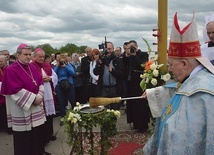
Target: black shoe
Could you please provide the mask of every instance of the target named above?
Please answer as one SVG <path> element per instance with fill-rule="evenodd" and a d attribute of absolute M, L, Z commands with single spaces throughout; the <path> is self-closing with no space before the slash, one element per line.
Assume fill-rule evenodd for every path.
<path fill-rule="evenodd" d="M 52 135 L 51 137 L 50 135 L 50 140 L 53 141 L 55 141 L 57 139 L 56 136 Z"/>

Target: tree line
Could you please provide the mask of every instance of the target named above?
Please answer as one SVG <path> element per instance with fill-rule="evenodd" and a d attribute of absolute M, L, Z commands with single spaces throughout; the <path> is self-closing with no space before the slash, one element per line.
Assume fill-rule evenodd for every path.
<path fill-rule="evenodd" d="M 44 44 L 36 46 L 31 46 L 32 50 L 36 50 L 35 49 L 40 47 L 41 48 L 45 51 L 46 54 L 51 55 L 53 53 L 58 53 L 56 52 L 64 53 L 68 53 L 69 56 L 73 54 L 71 53 L 76 53 L 80 54 L 81 53 L 85 53 L 85 48 L 88 46 L 78 46 L 72 43 L 67 43 L 66 45 L 59 48 L 60 49 L 54 48 L 49 44 Z"/>

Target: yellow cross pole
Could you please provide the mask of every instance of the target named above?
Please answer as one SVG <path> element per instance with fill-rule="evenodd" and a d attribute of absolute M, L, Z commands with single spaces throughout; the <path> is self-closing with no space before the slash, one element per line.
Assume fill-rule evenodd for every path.
<path fill-rule="evenodd" d="M 158 63 L 160 64 L 164 64 L 164 66 L 160 68 L 162 71 L 166 71 L 167 67 L 167 29 L 168 9 L 168 4 L 167 0 L 158 0 L 158 38 L 158 45 L 157 49 L 158 53 Z"/>

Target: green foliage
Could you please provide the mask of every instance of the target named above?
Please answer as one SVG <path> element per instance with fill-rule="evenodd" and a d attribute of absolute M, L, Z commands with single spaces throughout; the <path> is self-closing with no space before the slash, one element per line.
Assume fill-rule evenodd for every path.
<path fill-rule="evenodd" d="M 38 45 L 34 47 L 35 46 L 31 46 L 33 51 L 34 50 L 37 48 L 42 48 L 45 52 L 46 54 L 51 55 L 53 53 L 58 53 L 56 52 L 64 53 L 68 53 L 69 57 L 70 55 L 71 57 L 72 53 L 76 53 L 80 54 L 81 53 L 85 53 L 85 48 L 88 46 L 78 46 L 74 44 L 70 43 L 66 44 L 66 45 L 59 48 L 60 49 L 54 48 L 49 44 L 46 44 Z"/>
<path fill-rule="evenodd" d="M 103 151 L 102 154 L 107 154 L 108 149 L 111 147 L 111 143 L 109 139 L 109 138 L 117 133 L 116 122 L 117 122 L 117 118 L 121 116 L 119 111 L 110 110 L 108 109 L 96 114 L 90 113 L 87 114 L 83 113 L 79 112 L 81 111 L 74 109 L 76 110 L 72 110 L 68 111 L 66 115 L 64 120 L 66 132 L 67 134 L 67 142 L 71 147 L 72 145 L 72 152 L 74 152 L 78 154 L 83 154 L 82 146 L 82 142 L 83 138 L 88 138 L 91 145 L 91 149 L 89 151 L 91 155 L 93 155 L 97 154 L 96 149 L 95 151 L 93 147 L 94 141 L 94 135 L 92 131 L 93 127 L 99 126 L 101 129 L 101 139 L 99 142 L 100 145 L 104 147 L 102 151 Z M 84 127 L 85 131 L 82 135 L 82 128 Z"/>
<path fill-rule="evenodd" d="M 142 37 L 143 40 L 146 44 L 148 49 L 148 53 L 149 55 L 152 51 L 150 46 L 148 42 L 145 38 Z"/>

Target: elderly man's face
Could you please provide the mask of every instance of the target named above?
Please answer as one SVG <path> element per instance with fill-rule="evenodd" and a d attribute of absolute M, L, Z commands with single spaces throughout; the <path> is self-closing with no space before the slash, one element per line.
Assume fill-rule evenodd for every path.
<path fill-rule="evenodd" d="M 34 60 L 38 62 L 39 63 L 43 63 L 45 59 L 45 55 L 44 51 L 39 51 L 35 53 L 34 56 Z"/>
<path fill-rule="evenodd" d="M 10 55 L 9 51 L 5 50 L 2 52 L 2 55 L 5 55 L 7 58 L 8 61 L 10 57 Z"/>
<path fill-rule="evenodd" d="M 5 55 L 0 55 L 0 68 L 2 68 L 6 66 L 7 64 L 7 59 Z"/>
<path fill-rule="evenodd" d="M 169 67 L 168 65 L 168 70 L 172 72 L 174 76 L 174 80 L 178 82 L 183 82 L 183 81 L 186 77 L 186 71 L 184 67 L 186 66 L 184 66 L 185 64 L 181 61 L 183 60 L 179 59 L 168 58 L 168 63 Z"/>
<path fill-rule="evenodd" d="M 110 56 L 114 51 L 114 47 L 112 43 L 107 43 L 107 50 L 106 48 L 107 52 L 107 56 Z"/>
<path fill-rule="evenodd" d="M 214 21 L 213 21 L 209 23 L 208 22 L 206 29 L 207 27 L 207 34 L 209 38 L 213 43 L 214 41 Z"/>
<path fill-rule="evenodd" d="M 92 55 L 92 48 L 88 47 L 85 49 L 85 51 L 88 57 L 91 57 Z"/>

